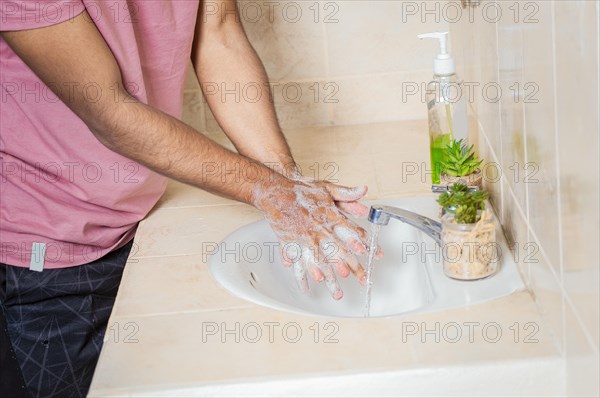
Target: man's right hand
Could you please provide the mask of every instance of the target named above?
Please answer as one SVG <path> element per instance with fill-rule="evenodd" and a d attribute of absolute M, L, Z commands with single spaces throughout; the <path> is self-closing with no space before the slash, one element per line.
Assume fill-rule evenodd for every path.
<path fill-rule="evenodd" d="M 345 278 L 352 272 L 363 286 L 366 282 L 365 270 L 357 258 L 368 251 L 368 236 L 366 231 L 347 218 L 340 209 L 349 208 L 363 214 L 357 201 L 366 194 L 367 187 L 348 188 L 325 182 L 307 182 L 282 180 L 275 184 L 257 184 L 254 191 L 253 202 L 256 207 L 264 212 L 266 218 L 282 243 L 282 256 L 285 265 L 294 267 L 294 273 L 301 290 L 305 292 L 309 289 L 308 285 L 307 270 L 315 282 L 324 281 L 333 298 L 339 300 L 344 296 L 335 274 Z M 378 256 L 383 254 L 378 250 Z"/>

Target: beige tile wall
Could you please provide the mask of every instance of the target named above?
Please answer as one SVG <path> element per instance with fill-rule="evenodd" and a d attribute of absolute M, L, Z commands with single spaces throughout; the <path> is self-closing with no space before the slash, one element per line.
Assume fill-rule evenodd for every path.
<path fill-rule="evenodd" d="M 432 61 L 438 45 L 432 41 L 418 41 L 416 34 L 448 29 L 448 22 L 432 15 L 424 15 L 428 7 L 434 10 L 435 4 L 423 7 L 420 2 L 389 0 L 346 0 L 342 1 L 292 0 L 238 0 L 238 7 L 247 34 L 264 64 L 274 89 L 274 100 L 280 123 L 284 129 L 290 128 L 325 125 L 344 125 L 427 118 L 426 107 L 418 95 L 403 96 L 403 83 L 421 83 L 430 80 L 432 75 Z M 201 131 L 215 131 L 219 129 L 209 109 L 203 102 L 197 81 L 190 70 L 185 93 L 185 120 Z"/>
<path fill-rule="evenodd" d="M 499 100 L 477 89 L 472 111 L 478 121 L 480 154 L 495 162 L 502 178 L 497 182 L 487 181 L 508 236 L 518 248 L 521 271 L 546 321 L 553 331 L 566 362 L 568 394 L 598 396 L 599 332 L 599 198 L 598 194 L 599 94 L 599 45 L 600 7 L 598 2 L 584 0 L 524 1 L 520 2 L 485 0 L 473 10 L 473 18 L 449 24 L 459 69 L 467 81 L 496 84 L 503 90 Z"/>

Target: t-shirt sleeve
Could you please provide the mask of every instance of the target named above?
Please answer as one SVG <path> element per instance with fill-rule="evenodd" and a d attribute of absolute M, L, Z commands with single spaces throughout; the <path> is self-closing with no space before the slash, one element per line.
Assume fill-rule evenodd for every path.
<path fill-rule="evenodd" d="M 85 8 L 82 0 L 0 0 L 0 31 L 13 31 L 40 28 L 60 23 L 71 19 L 83 12 Z"/>

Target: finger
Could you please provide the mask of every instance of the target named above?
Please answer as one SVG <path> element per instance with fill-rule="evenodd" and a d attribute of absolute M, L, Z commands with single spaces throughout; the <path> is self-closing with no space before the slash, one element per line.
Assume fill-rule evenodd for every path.
<path fill-rule="evenodd" d="M 366 286 L 367 282 L 367 276 L 366 272 L 364 268 L 360 263 L 358 269 L 355 274 L 359 282 L 362 286 Z"/>
<path fill-rule="evenodd" d="M 306 260 L 307 269 L 309 274 L 314 281 L 318 283 L 322 282 L 324 280 L 324 276 L 320 269 L 318 268 L 316 260 L 312 252 L 309 248 L 304 248 L 303 255 Z"/>
<path fill-rule="evenodd" d="M 330 262 L 337 274 L 343 278 L 347 278 L 350 274 L 351 271 L 349 267 L 343 260 L 339 258 L 335 258 L 335 259 L 330 260 Z"/>
<path fill-rule="evenodd" d="M 351 220 L 346 217 L 340 217 L 335 224 L 335 226 L 344 227 L 351 231 L 354 234 L 358 235 L 359 240 L 366 246 L 369 241 L 370 235 L 365 229 L 361 227 Z"/>
<path fill-rule="evenodd" d="M 307 264 L 308 271 L 311 277 L 315 282 L 320 283 L 324 280 L 324 276 L 322 272 L 316 265 L 317 264 L 311 263 L 313 264 Z"/>
<path fill-rule="evenodd" d="M 291 259 L 288 256 L 286 252 L 286 245 L 285 243 L 280 241 L 279 250 L 283 265 L 286 267 L 291 267 L 293 263 Z"/>
<path fill-rule="evenodd" d="M 304 259 L 300 259 L 299 261 L 294 262 L 293 266 L 294 274 L 297 284 L 299 288 L 302 293 L 307 293 L 309 290 L 308 280 L 307 277 L 305 263 Z"/>
<path fill-rule="evenodd" d="M 366 206 L 358 202 L 345 202 L 337 201 L 336 206 L 342 211 L 352 216 L 359 218 L 366 218 L 369 213 L 369 207 Z"/>
<path fill-rule="evenodd" d="M 335 300 L 340 300 L 343 296 L 343 292 L 341 289 L 330 264 L 325 262 L 319 264 L 320 268 L 324 275 L 325 279 L 326 285 L 330 293 Z"/>
<path fill-rule="evenodd" d="M 330 241 L 322 240 L 319 244 L 321 251 L 325 258 L 318 260 L 318 265 L 324 275 L 325 279 L 326 285 L 332 296 L 336 300 L 343 298 L 343 293 L 334 274 L 332 266 L 330 263 L 330 259 L 335 258 L 338 252 L 339 245 L 336 244 Z"/>
<path fill-rule="evenodd" d="M 358 280 L 360 284 L 364 286 L 366 283 L 366 273 L 363 267 L 360 263 L 356 256 L 346 250 L 342 248 L 337 255 L 340 259 L 342 261 L 348 266 L 351 272 L 355 275 Z"/>
<path fill-rule="evenodd" d="M 365 237 L 359 236 L 362 228 L 356 227 L 352 229 L 348 222 L 344 224 L 339 224 L 334 227 L 334 233 L 354 254 L 359 255 L 363 255 L 367 250 L 367 245 L 365 244 L 366 238 L 366 232 L 363 230 Z"/>
<path fill-rule="evenodd" d="M 344 263 L 342 259 L 339 255 L 339 251 L 344 249 L 340 245 L 330 241 L 322 241 L 320 244 L 321 254 L 323 258 L 318 260 L 322 260 L 321 262 L 330 264 L 336 271 L 339 275 L 345 278 L 350 274 L 350 270 L 348 266 Z"/>
<path fill-rule="evenodd" d="M 302 255 L 300 245 L 294 242 L 288 243 L 282 242 L 280 249 L 283 265 L 287 267 L 291 267 L 295 263 L 301 259 Z"/>
<path fill-rule="evenodd" d="M 363 198 L 367 193 L 368 187 L 364 185 L 356 187 L 346 187 L 330 183 L 326 183 L 325 187 L 329 192 L 335 201 L 348 202 L 352 202 L 357 201 Z"/>

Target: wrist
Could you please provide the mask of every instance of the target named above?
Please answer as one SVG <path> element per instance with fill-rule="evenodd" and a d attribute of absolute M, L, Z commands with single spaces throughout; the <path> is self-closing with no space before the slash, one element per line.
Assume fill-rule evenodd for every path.
<path fill-rule="evenodd" d="M 301 174 L 300 169 L 291 155 L 272 154 L 269 158 L 272 159 L 277 159 L 277 161 L 264 162 L 263 164 L 268 167 L 272 170 L 278 173 L 291 180 L 297 180 L 301 178 Z"/>
<path fill-rule="evenodd" d="M 269 172 L 267 177 L 257 179 L 252 190 L 250 204 L 264 212 L 269 208 L 272 208 L 276 201 L 282 200 L 285 193 L 293 192 L 293 188 L 297 183 L 297 182 L 273 170 L 269 169 Z"/>

